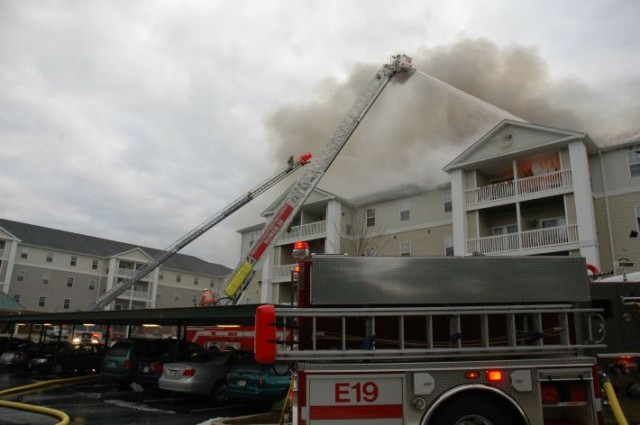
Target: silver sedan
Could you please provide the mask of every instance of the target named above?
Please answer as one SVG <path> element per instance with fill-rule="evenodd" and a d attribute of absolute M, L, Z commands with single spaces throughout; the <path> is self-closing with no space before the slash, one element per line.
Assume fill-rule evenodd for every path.
<path fill-rule="evenodd" d="M 229 369 L 239 360 L 253 356 L 253 352 L 235 351 L 224 351 L 211 350 L 203 352 L 196 353 L 184 361 L 164 364 L 163 372 L 158 382 L 160 389 L 174 392 L 187 393 L 207 396 L 222 404 L 226 399 L 221 390 Z"/>

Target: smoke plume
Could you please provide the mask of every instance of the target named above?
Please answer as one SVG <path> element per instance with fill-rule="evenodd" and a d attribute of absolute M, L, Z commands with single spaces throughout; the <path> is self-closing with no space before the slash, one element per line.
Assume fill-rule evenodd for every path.
<path fill-rule="evenodd" d="M 323 188 L 347 198 L 366 193 L 380 192 L 399 185 L 414 184 L 431 187 L 449 180 L 442 168 L 485 133 L 505 118 L 528 121 L 537 124 L 588 133 L 598 144 L 606 145 L 619 134 L 638 128 L 640 101 L 631 94 L 638 93 L 640 82 L 612 83 L 607 87 L 593 88 L 575 78 L 552 81 L 547 65 L 534 48 L 515 46 L 503 49 L 484 39 L 466 39 L 449 46 L 420 49 L 411 55 L 416 72 L 405 82 L 392 81 L 363 121 L 319 185 Z M 294 104 L 281 107 L 268 118 L 267 124 L 276 159 L 304 151 L 320 152 L 353 103 L 382 64 L 357 64 L 345 82 L 328 79 L 320 84 L 315 98 L 303 104 Z"/>

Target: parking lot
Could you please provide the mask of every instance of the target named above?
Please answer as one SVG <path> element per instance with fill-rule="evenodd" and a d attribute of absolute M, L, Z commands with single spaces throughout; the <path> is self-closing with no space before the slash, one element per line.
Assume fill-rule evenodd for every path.
<path fill-rule="evenodd" d="M 63 411 L 69 416 L 71 424 L 113 425 L 118 424 L 141 425 L 145 424 L 164 425 L 179 423 L 184 424 L 211 424 L 227 418 L 259 414 L 269 410 L 259 406 L 253 407 L 247 404 L 232 403 L 220 406 L 205 398 L 158 391 L 147 391 L 135 384 L 126 388 L 104 381 L 97 374 L 95 379 L 70 385 L 55 385 L 48 388 L 33 390 L 19 395 L 2 397 L 6 400 L 47 407 Z M 21 424 L 48 425 L 58 423 L 57 419 L 49 416 L 5 408 L 0 408 L 0 424 Z M 53 376 L 48 377 L 28 372 L 0 369 L 0 390 L 17 387 L 57 378 Z"/>

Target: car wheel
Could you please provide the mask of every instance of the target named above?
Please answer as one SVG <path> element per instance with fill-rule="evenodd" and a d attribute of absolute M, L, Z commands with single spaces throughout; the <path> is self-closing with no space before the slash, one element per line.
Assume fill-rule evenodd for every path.
<path fill-rule="evenodd" d="M 229 399 L 227 395 L 223 391 L 223 382 L 217 382 L 213 387 L 210 392 L 210 399 L 218 405 L 223 405 L 228 403 Z"/>
<path fill-rule="evenodd" d="M 54 366 L 53 371 L 55 375 L 62 375 L 64 371 L 64 368 L 62 364 L 58 363 Z"/>

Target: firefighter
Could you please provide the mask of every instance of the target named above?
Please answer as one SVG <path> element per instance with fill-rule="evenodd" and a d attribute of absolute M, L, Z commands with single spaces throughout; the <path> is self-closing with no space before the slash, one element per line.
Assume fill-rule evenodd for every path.
<path fill-rule="evenodd" d="M 215 296 L 212 291 L 208 288 L 202 291 L 200 300 L 199 305 L 201 307 L 206 307 L 215 305 L 216 301 Z"/>

